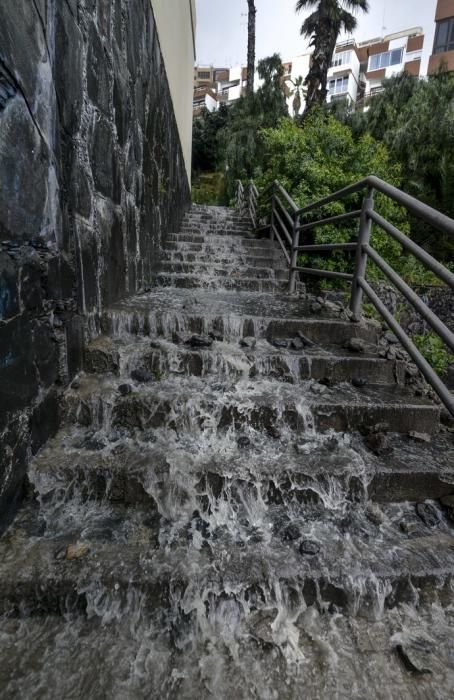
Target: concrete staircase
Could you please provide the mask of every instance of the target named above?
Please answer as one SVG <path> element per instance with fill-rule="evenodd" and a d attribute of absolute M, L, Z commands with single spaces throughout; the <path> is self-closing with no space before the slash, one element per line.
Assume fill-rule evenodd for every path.
<path fill-rule="evenodd" d="M 68 388 L 62 406 L 62 428 L 31 464 L 29 496 L 11 528 L 0 541 L 0 605 L 8 620 L 19 617 L 27 630 L 37 613 L 52 618 L 52 637 L 44 635 L 38 642 L 44 660 L 54 635 L 64 635 L 70 613 L 83 621 L 87 645 L 119 645 L 124 623 L 136 615 L 142 625 L 152 624 L 162 652 L 139 681 L 133 674 L 144 632 L 125 642 L 138 698 L 162 676 L 170 677 L 177 666 L 184 671 L 178 692 L 162 692 L 165 697 L 202 697 L 199 664 L 234 639 L 241 645 L 254 644 L 254 666 L 247 683 L 234 654 L 220 673 L 223 680 L 217 691 L 248 698 L 260 685 L 258 670 L 269 665 L 269 649 L 279 649 L 290 685 L 299 679 L 291 654 L 312 659 L 303 631 L 306 610 L 314 608 L 322 621 L 312 635 L 323 637 L 323 615 L 342 615 L 353 627 L 362 614 L 382 620 L 403 603 L 423 608 L 428 600 L 444 606 L 452 602 L 454 555 L 451 496 L 454 491 L 454 444 L 452 432 L 440 428 L 440 407 L 405 386 L 406 366 L 403 355 L 389 361 L 380 355 L 382 328 L 374 322 L 352 323 L 341 305 L 300 295 L 285 296 L 287 272 L 278 245 L 251 235 L 249 221 L 224 208 L 192 207 L 179 233 L 168 236 L 154 290 L 104 311 L 97 336 L 87 348 L 85 370 Z M 398 658 L 384 648 L 375 660 L 415 698 L 414 681 Z M 278 697 L 295 697 L 279 673 L 269 684 Z M 101 634 L 93 621 L 109 616 L 112 636 Z M 315 677 L 306 685 L 307 697 L 319 697 Z M 12 633 L 17 654 L 27 654 L 26 643 Z M 432 676 L 425 687 L 432 698 L 441 678 Z"/>

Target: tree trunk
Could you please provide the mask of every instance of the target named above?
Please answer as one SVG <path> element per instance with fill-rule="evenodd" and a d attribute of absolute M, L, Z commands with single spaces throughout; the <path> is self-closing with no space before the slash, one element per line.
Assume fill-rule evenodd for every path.
<path fill-rule="evenodd" d="M 330 17 L 326 3 L 320 3 L 319 31 L 315 34 L 314 49 L 310 69 L 304 84 L 307 86 L 307 95 L 304 115 L 305 117 L 314 106 L 325 104 L 328 92 L 327 87 L 327 75 L 335 49 L 340 30 L 340 24 L 335 23 Z"/>
<path fill-rule="evenodd" d="M 256 29 L 256 13 L 255 0 L 248 0 L 248 45 L 247 68 L 247 85 L 246 92 L 248 96 L 253 94 L 254 90 L 255 60 Z"/>

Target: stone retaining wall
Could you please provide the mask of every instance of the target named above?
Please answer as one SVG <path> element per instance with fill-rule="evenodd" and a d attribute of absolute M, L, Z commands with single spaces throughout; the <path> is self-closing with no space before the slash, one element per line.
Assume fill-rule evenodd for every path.
<path fill-rule="evenodd" d="M 2 0 L 0 7 L 0 521 L 6 517 L 23 482 L 28 459 L 58 427 L 58 394 L 80 368 L 84 341 L 84 317 L 122 297 L 133 294 L 149 284 L 158 260 L 159 249 L 167 232 L 177 230 L 191 197 L 174 113 L 151 6 L 149 0 Z"/>

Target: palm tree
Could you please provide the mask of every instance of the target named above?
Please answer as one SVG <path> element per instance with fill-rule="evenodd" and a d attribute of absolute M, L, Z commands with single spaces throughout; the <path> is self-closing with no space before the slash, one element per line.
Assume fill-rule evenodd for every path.
<path fill-rule="evenodd" d="M 254 91 L 255 60 L 256 29 L 256 13 L 255 0 L 248 0 L 248 45 L 247 68 L 247 82 L 246 95 L 252 95 Z"/>
<path fill-rule="evenodd" d="M 368 0 L 298 0 L 296 6 L 296 12 L 316 8 L 306 19 L 301 28 L 301 35 L 312 38 L 310 44 L 314 49 L 310 69 L 304 83 L 307 87 L 307 94 L 305 114 L 315 105 L 325 103 L 327 94 L 327 75 L 339 35 L 343 31 L 351 34 L 357 26 L 357 18 L 351 13 L 360 10 L 367 12 L 369 8 Z"/>
<path fill-rule="evenodd" d="M 291 79 L 287 80 L 294 86 L 294 89 L 290 91 L 290 96 L 293 96 L 293 104 L 292 102 L 294 117 L 299 116 L 300 111 L 302 102 L 302 98 L 306 93 L 306 89 L 302 86 L 304 86 L 304 78 L 300 75 L 295 81 Z"/>

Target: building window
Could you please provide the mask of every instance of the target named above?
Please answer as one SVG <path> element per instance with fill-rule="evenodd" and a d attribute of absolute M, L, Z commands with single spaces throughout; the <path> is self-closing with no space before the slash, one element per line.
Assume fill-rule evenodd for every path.
<path fill-rule="evenodd" d="M 329 81 L 329 92 L 331 96 L 335 95 L 349 92 L 348 91 L 348 86 L 349 80 L 348 75 L 340 78 L 334 79 Z"/>
<path fill-rule="evenodd" d="M 369 60 L 369 64 L 368 71 L 372 71 L 387 68 L 387 67 L 401 64 L 403 61 L 403 48 L 399 48 L 394 50 L 370 56 Z"/>
<path fill-rule="evenodd" d="M 443 20 L 436 23 L 436 29 L 434 47 L 433 53 L 436 54 L 454 50 L 454 17 Z"/>
<path fill-rule="evenodd" d="M 207 80 L 209 80 L 211 76 L 210 72 L 200 71 L 198 73 L 198 79 Z"/>
<path fill-rule="evenodd" d="M 331 64 L 331 67 L 336 67 L 348 64 L 351 62 L 351 51 L 345 51 L 347 52 L 343 52 L 335 54 L 334 55 L 333 60 Z"/>

